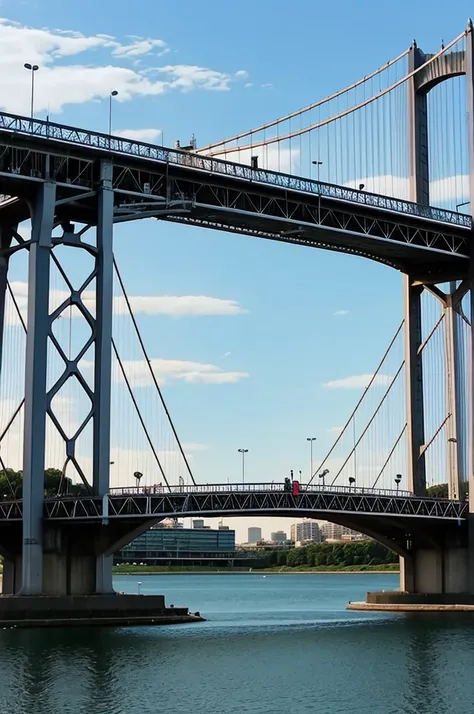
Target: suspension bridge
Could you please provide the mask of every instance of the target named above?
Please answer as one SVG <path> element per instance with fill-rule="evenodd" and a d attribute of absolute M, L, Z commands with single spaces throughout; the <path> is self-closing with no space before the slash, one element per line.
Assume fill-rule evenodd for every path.
<path fill-rule="evenodd" d="M 205 147 L 167 148 L 31 118 L 0 113 L 0 347 L 2 378 L 0 384 L 0 463 L 5 484 L 0 505 L 0 551 L 4 557 L 3 593 L 33 598 L 41 594 L 86 596 L 112 592 L 112 553 L 161 518 L 194 515 L 302 515 L 327 518 L 366 533 L 392 547 L 402 558 L 401 590 L 413 596 L 474 602 L 472 359 L 472 217 L 464 210 L 474 202 L 474 30 L 470 20 L 466 30 L 433 54 L 426 54 L 415 44 L 376 71 L 344 89 L 274 121 Z M 355 255 L 382 263 L 404 273 L 404 318 L 329 452 L 297 492 L 285 492 L 280 474 L 263 484 L 198 485 L 163 396 L 113 251 L 113 225 L 150 218 L 251 236 Z M 111 441 L 124 444 L 120 458 L 128 473 L 136 473 L 141 486 L 114 487 Z M 141 360 L 154 396 L 144 398 L 135 358 Z M 57 470 L 56 493 L 45 493 L 45 466 Z M 13 267 L 27 276 L 24 282 L 8 279 Z M 26 234 L 19 225 L 30 219 L 31 231 Z M 21 494 L 14 473 L 22 471 Z M 136 452 L 145 453 L 137 465 Z"/>

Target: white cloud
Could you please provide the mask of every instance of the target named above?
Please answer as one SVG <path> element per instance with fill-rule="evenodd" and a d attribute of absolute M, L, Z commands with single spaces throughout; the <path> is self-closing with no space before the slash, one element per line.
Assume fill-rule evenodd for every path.
<path fill-rule="evenodd" d="M 450 206 L 454 211 L 456 202 L 461 202 L 467 199 L 469 195 L 469 175 L 460 175 L 447 177 L 430 182 L 430 204 L 436 206 Z M 357 189 L 360 184 L 364 184 L 364 188 L 367 192 L 385 195 L 408 200 L 410 196 L 410 187 L 409 178 L 389 175 L 378 175 L 380 176 L 362 177 L 345 184 L 349 187 Z"/>
<path fill-rule="evenodd" d="M 374 375 L 368 374 L 364 374 L 362 375 L 355 375 L 333 380 L 323 383 L 322 387 L 333 389 L 365 389 Z M 374 381 L 374 386 L 388 386 L 393 378 L 391 375 L 379 374 Z"/>
<path fill-rule="evenodd" d="M 247 79 L 248 77 L 249 76 L 247 71 L 245 70 L 239 70 L 235 73 L 235 77 L 239 79 Z"/>
<path fill-rule="evenodd" d="M 244 314 L 248 311 L 241 307 L 237 301 L 206 296 L 131 296 L 129 298 L 133 312 L 138 314 L 165 315 L 177 317 L 192 316 L 211 316 Z M 119 314 L 127 314 L 128 310 L 124 298 L 117 296 L 114 300 L 114 313 Z"/>
<path fill-rule="evenodd" d="M 160 73 L 166 74 L 169 77 L 168 84 L 170 88 L 180 89 L 181 91 L 186 92 L 196 88 L 199 88 L 216 91 L 225 91 L 230 89 L 231 77 L 229 74 L 193 65 L 169 65 L 164 67 L 155 69 Z"/>
<path fill-rule="evenodd" d="M 338 435 L 342 432 L 343 428 L 343 426 L 332 426 L 327 429 L 328 432 L 334 434 Z"/>
<path fill-rule="evenodd" d="M 177 317 L 220 316 L 243 314 L 247 312 L 237 301 L 206 296 L 128 296 L 134 314 L 159 315 Z M 27 305 L 27 283 L 23 281 L 12 281 L 11 287 L 23 317 L 26 321 Z M 68 296 L 68 291 L 54 290 L 50 294 L 50 311 L 56 309 Z M 119 315 L 128 315 L 128 309 L 124 298 L 118 295 L 114 300 L 114 314 Z M 84 291 L 83 296 L 84 305 L 94 314 L 95 308 L 95 294 L 91 291 Z M 16 312 L 8 310 L 6 316 L 7 324 L 20 324 Z M 79 312 L 73 311 L 71 317 L 79 317 Z"/>
<path fill-rule="evenodd" d="M 169 49 L 164 41 L 159 39 L 143 38 L 134 37 L 132 42 L 126 45 L 120 45 L 113 50 L 113 55 L 119 57 L 130 58 L 134 59 L 140 57 L 151 54 L 155 50 L 157 50 L 159 55 L 166 53 Z"/>
<path fill-rule="evenodd" d="M 151 143 L 155 142 L 162 133 L 161 129 L 147 128 L 142 129 L 126 129 L 118 131 L 113 132 L 114 136 L 122 137 L 127 139 L 144 142 Z"/>
<path fill-rule="evenodd" d="M 350 311 L 349 310 L 341 309 L 342 310 L 338 310 L 333 313 L 334 316 L 343 316 L 348 315 Z"/>
<path fill-rule="evenodd" d="M 212 364 L 181 360 L 153 359 L 149 361 L 158 382 L 162 385 L 170 381 L 183 381 L 189 384 L 216 384 L 235 383 L 249 376 L 247 372 L 227 372 L 221 368 Z M 137 361 L 122 361 L 123 365 L 127 375 L 133 386 L 138 387 L 147 387 L 153 384 L 146 361 L 139 360 Z M 115 379 L 120 382 L 123 378 L 117 367 L 115 374 Z"/>
<path fill-rule="evenodd" d="M 244 84 L 244 88 L 250 88 L 254 86 L 254 83 L 250 82 L 248 82 Z"/>
<path fill-rule="evenodd" d="M 223 356 L 226 357 L 230 356 L 231 354 L 231 352 L 229 351 L 227 352 L 225 352 Z"/>
<path fill-rule="evenodd" d="M 133 38 L 130 42 L 122 43 L 112 36 L 101 34 L 87 36 L 77 32 L 32 28 L 0 18 L 0 45 L 2 49 L 0 60 L 0 109 L 25 115 L 29 112 L 30 92 L 30 76 L 23 66 L 25 59 L 41 67 L 36 77 L 35 110 L 37 114 L 61 112 L 65 105 L 108 98 L 112 87 L 118 91 L 117 101 L 127 101 L 137 97 L 159 95 L 169 90 L 186 91 L 199 89 L 223 91 L 229 89 L 235 75 L 193 65 L 169 65 L 165 67 L 134 69 L 116 64 L 122 60 L 143 60 L 150 54 L 163 54 L 169 49 L 163 39 Z M 100 65 L 93 66 L 89 52 L 100 51 Z"/>
<path fill-rule="evenodd" d="M 182 443 L 182 447 L 186 454 L 198 451 L 205 451 L 209 448 L 207 444 L 197 443 L 192 442 L 188 442 L 186 443 Z"/>

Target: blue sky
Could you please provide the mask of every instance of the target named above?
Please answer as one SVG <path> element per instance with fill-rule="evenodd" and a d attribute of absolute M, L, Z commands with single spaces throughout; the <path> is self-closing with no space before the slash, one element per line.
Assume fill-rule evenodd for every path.
<path fill-rule="evenodd" d="M 415 37 L 425 51 L 434 51 L 465 28 L 470 4 L 454 0 L 449 7 L 436 0 L 429 7 L 400 0 L 394 10 L 376 1 L 321 3 L 299 0 L 290 7 L 280 0 L 227 3 L 221 0 L 166 2 L 107 0 L 66 3 L 55 0 L 2 0 L 0 34 L 14 42 L 15 52 L 0 61 L 9 65 L 0 96 L 3 111 L 29 112 L 29 78 L 21 62 L 38 62 L 36 116 L 99 130 L 107 130 L 109 91 L 119 89 L 113 112 L 113 131 L 141 131 L 169 145 L 178 137 L 184 144 L 193 132 L 201 146 L 290 112 L 357 80 L 404 50 Z M 358 258 L 170 224 L 148 221 L 116 228 L 114 250 L 130 296 L 204 296 L 236 302 L 238 314 L 184 316 L 139 314 L 139 322 L 151 358 L 209 364 L 225 372 L 243 375 L 228 383 L 198 383 L 181 379 L 165 379 L 164 394 L 183 442 L 198 445 L 191 452 L 193 469 L 199 482 L 220 482 L 240 480 L 239 446 L 248 448 L 247 480 L 282 480 L 290 468 L 308 470 L 309 454 L 306 436 L 316 436 L 315 461 L 324 455 L 334 438 L 333 427 L 344 422 L 361 390 L 327 388 L 322 385 L 329 381 L 371 373 L 402 317 L 402 276 L 387 268 Z M 87 39 L 85 52 L 67 49 L 57 28 Z M 12 267 L 12 280 L 24 281 L 24 266 Z M 249 522 L 239 523 L 239 538 Z M 286 524 L 272 521 L 271 530 Z M 43 31 L 33 35 L 25 27 Z"/>

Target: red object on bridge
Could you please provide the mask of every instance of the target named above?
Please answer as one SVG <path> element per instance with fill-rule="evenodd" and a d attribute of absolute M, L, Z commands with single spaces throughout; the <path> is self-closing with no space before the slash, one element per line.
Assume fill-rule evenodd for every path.
<path fill-rule="evenodd" d="M 292 486 L 293 484 L 293 494 L 294 496 L 298 496 L 300 493 L 300 485 L 299 481 L 295 480 L 294 479 Z"/>

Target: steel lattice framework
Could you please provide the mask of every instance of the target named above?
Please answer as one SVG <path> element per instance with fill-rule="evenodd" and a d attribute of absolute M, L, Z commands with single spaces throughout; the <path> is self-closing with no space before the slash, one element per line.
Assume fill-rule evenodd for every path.
<path fill-rule="evenodd" d="M 468 503 L 443 499 L 414 497 L 407 492 L 398 492 L 380 489 L 369 493 L 363 489 L 338 488 L 326 490 L 316 488 L 294 495 L 274 485 L 253 485 L 253 489 L 239 490 L 237 486 L 203 487 L 198 489 L 182 487 L 168 493 L 140 493 L 133 489 L 124 489 L 118 493 L 112 493 L 100 498 L 91 496 L 75 497 L 70 496 L 46 499 L 44 517 L 49 521 L 71 520 L 88 522 L 109 520 L 144 519 L 154 521 L 169 517 L 209 516 L 288 515 L 310 515 L 314 517 L 340 514 L 356 516 L 367 515 L 436 520 L 463 520 L 467 517 Z M 0 521 L 22 520 L 22 501 L 0 502 Z"/>
<path fill-rule="evenodd" d="M 51 123 L 0 113 L 0 194 L 15 197 L 0 204 L 2 219 L 14 223 L 29 217 L 31 201 L 39 182 L 54 181 L 57 188 L 57 222 L 78 221 L 86 224 L 94 222 L 94 209 L 100 161 L 106 159 L 113 163 L 114 223 L 153 217 L 358 255 L 373 259 L 409 273 L 426 283 L 468 276 L 472 217 L 450 211 L 282 173 L 249 167 L 244 165 Z"/>

